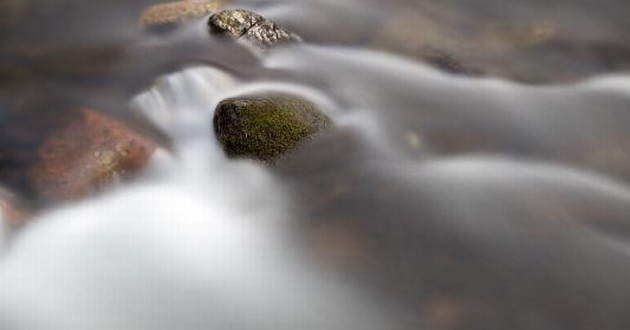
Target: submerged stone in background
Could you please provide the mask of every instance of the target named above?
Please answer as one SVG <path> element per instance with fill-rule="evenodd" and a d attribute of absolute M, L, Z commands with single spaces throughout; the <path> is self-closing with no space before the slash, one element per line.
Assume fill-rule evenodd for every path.
<path fill-rule="evenodd" d="M 31 216 L 26 203 L 10 190 L 0 185 L 0 227 L 3 220 L 9 227 L 15 228 L 18 227 L 27 221 Z"/>
<path fill-rule="evenodd" d="M 315 104 L 301 98 L 284 94 L 260 96 L 246 96 L 227 99 L 218 104 L 213 121 L 215 132 L 226 153 L 231 157 L 248 157 L 259 160 L 270 162 L 277 160 L 300 143 L 332 125 L 330 118 L 316 108 Z"/>
<path fill-rule="evenodd" d="M 368 45 L 374 48 L 419 59 L 443 70 L 470 75 L 481 75 L 499 77 L 526 83 L 559 83 L 572 82 L 605 73 L 630 72 L 630 44 L 624 34 L 619 32 L 624 30 L 620 13 L 626 8 L 614 9 L 625 5 L 607 6 L 592 0 L 568 2 L 553 8 L 543 4 L 524 1 L 507 1 L 498 6 L 494 0 L 480 0 L 473 6 L 466 0 L 442 1 L 419 0 L 412 3 L 394 3 L 382 14 L 383 22 L 370 39 Z M 592 8 L 598 8 L 598 14 L 591 13 Z"/>
<path fill-rule="evenodd" d="M 161 30 L 168 29 L 179 23 L 192 19 L 200 18 L 217 10 L 222 6 L 223 0 L 186 0 L 169 3 L 154 5 L 142 12 L 139 21 L 139 28 L 157 31 Z"/>
<path fill-rule="evenodd" d="M 208 23 L 209 31 L 212 33 L 227 35 L 235 39 L 243 38 L 255 46 L 262 49 L 269 48 L 279 43 L 301 41 L 298 36 L 284 29 L 272 21 L 265 18 L 253 12 L 240 9 L 231 9 L 221 11 L 212 15 L 209 19 Z"/>

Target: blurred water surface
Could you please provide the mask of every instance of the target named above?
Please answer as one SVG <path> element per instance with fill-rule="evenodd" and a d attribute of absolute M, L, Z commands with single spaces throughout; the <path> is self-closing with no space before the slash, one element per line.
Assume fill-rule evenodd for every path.
<path fill-rule="evenodd" d="M 326 1 L 228 1 L 227 6 L 253 9 L 301 35 L 306 43 L 261 54 L 206 34 L 204 18 L 164 35 L 141 34 L 136 27 L 136 17 L 150 2 L 27 1 L 7 0 L 1 23 L 0 102 L 4 132 L 19 118 L 47 120 L 77 105 L 89 105 L 141 123 L 166 138 L 171 151 L 160 150 L 140 177 L 88 200 L 49 209 L 5 242 L 0 269 L 0 328 L 5 329 L 498 329 L 627 329 L 630 325 L 630 185 L 630 52 L 628 3 L 621 1 Z M 210 124 L 215 105 L 223 98 L 264 91 L 291 92 L 315 101 L 336 123 L 336 128 L 303 146 L 272 168 L 244 160 L 227 160 L 214 137 Z M 2 176 L 11 187 L 22 187 L 10 177 L 29 158 L 15 155 L 31 145 L 6 133 L 2 142 Z"/>

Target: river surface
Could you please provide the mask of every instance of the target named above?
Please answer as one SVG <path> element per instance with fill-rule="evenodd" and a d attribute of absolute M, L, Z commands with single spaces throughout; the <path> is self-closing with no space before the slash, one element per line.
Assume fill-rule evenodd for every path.
<path fill-rule="evenodd" d="M 0 329 L 17 330 L 311 329 L 315 330 L 432 329 L 629 329 L 630 322 L 630 74 L 628 3 L 621 1 L 293 1 L 230 1 L 227 6 L 253 9 L 301 35 L 305 43 L 261 53 L 206 34 L 205 17 L 164 35 L 140 34 L 135 27 L 137 15 L 151 1 L 94 3 L 42 1 L 37 10 L 9 0 L 12 16 L 5 22 L 0 103 L 5 121 L 28 110 L 83 104 L 105 109 L 145 125 L 166 143 L 136 179 L 120 184 L 89 199 L 47 209 L 16 233 L 5 233 L 0 264 Z M 334 120 L 336 128 L 303 145 L 274 167 L 225 157 L 211 127 L 214 106 L 224 98 L 259 92 L 289 92 L 313 101 Z M 426 56 L 424 43 L 452 55 L 459 65 L 446 67 Z"/>

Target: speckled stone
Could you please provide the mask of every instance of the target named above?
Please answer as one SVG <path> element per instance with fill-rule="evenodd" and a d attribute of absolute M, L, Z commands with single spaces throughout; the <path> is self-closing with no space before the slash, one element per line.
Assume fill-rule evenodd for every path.
<path fill-rule="evenodd" d="M 214 34 L 223 34 L 235 39 L 245 40 L 256 47 L 262 49 L 267 49 L 281 43 L 301 41 L 300 37 L 284 29 L 274 22 L 263 17 L 253 12 L 241 9 L 227 9 L 214 14 L 210 17 L 208 23 L 209 31 Z"/>
<path fill-rule="evenodd" d="M 223 4 L 223 0 L 185 0 L 174 2 L 155 5 L 148 8 L 141 14 L 138 25 L 143 30 L 158 30 L 192 19 L 201 18 L 214 12 L 220 8 Z"/>

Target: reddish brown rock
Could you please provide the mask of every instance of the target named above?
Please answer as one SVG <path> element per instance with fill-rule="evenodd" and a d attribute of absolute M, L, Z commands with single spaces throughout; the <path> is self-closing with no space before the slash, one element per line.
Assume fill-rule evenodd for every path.
<path fill-rule="evenodd" d="M 77 111 L 77 116 L 72 118 L 65 126 L 53 132 L 40 147 L 38 151 L 38 161 L 30 169 L 28 173 L 33 189 L 44 199 L 54 201 L 64 201 L 79 198 L 102 186 L 129 175 L 143 168 L 147 163 L 156 147 L 155 142 L 141 135 L 125 124 L 94 109 L 84 108 Z"/>
<path fill-rule="evenodd" d="M 27 209 L 22 201 L 16 196 L 4 187 L 0 187 L 0 211 L 4 220 L 9 227 L 17 227 L 24 223 L 29 217 L 30 219 L 31 214 Z"/>
<path fill-rule="evenodd" d="M 153 30 L 171 26 L 191 19 L 200 18 L 217 10 L 222 6 L 223 0 L 184 0 L 151 6 L 141 13 L 138 25 L 143 30 L 148 29 Z"/>

